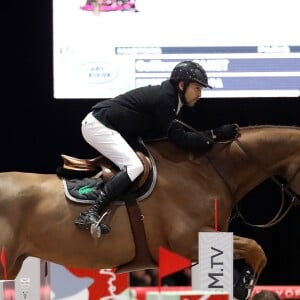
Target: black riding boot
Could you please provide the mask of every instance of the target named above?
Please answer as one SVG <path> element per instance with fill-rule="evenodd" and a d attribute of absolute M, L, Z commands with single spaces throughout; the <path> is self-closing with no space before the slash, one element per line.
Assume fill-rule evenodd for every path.
<path fill-rule="evenodd" d="M 109 203 L 115 200 L 124 192 L 131 186 L 132 182 L 129 177 L 126 170 L 117 173 L 108 183 L 106 183 L 94 205 L 87 211 L 80 214 L 78 218 L 75 220 L 75 224 L 77 224 L 80 228 L 89 229 L 92 224 L 96 224 L 100 218 L 100 213 L 103 208 Z M 108 233 L 110 230 L 109 226 L 105 224 L 101 224 L 101 233 Z"/>

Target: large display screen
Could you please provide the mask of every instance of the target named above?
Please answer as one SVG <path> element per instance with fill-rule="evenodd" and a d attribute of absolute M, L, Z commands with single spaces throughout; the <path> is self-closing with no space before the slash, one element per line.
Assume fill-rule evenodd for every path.
<path fill-rule="evenodd" d="M 300 25 L 297 0 L 136 0 L 53 0 L 53 30 L 54 98 L 60 99 L 85 98 L 111 98 L 136 87 L 159 84 L 169 77 L 174 65 L 183 60 L 192 60 L 201 64 L 207 72 L 212 89 L 205 89 L 203 96 L 208 98 L 247 97 L 298 97 L 300 93 Z"/>

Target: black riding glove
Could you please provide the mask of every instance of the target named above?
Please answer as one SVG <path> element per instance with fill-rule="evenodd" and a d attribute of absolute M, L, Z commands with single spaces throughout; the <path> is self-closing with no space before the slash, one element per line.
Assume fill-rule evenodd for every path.
<path fill-rule="evenodd" d="M 212 130 L 212 132 L 214 136 L 214 140 L 218 142 L 221 141 L 225 141 L 230 140 L 238 136 L 239 134 L 239 126 L 236 124 L 226 124 L 228 125 L 223 125 L 219 127 Z"/>

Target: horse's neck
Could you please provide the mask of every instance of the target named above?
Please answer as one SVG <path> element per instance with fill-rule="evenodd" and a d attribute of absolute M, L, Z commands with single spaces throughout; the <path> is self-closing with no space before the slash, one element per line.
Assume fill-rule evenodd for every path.
<path fill-rule="evenodd" d="M 223 180 L 231 190 L 237 201 L 256 186 L 271 176 L 276 175 L 280 175 L 288 180 L 295 176 L 300 169 L 300 128 L 272 126 L 259 126 L 255 127 L 242 128 L 240 140 L 242 147 L 236 142 L 226 144 L 216 144 L 213 149 L 204 155 L 201 153 L 197 154 L 186 151 L 180 149 L 167 140 L 147 143 L 152 155 L 159 160 L 166 160 L 174 162 L 181 162 L 188 161 L 190 164 L 193 160 L 197 165 L 201 164 L 201 168 L 207 173 L 208 169 L 214 170 L 214 176 L 222 177 Z M 213 180 L 216 178 L 212 177 L 207 180 Z M 297 185 L 294 179 L 293 185 Z"/>
<path fill-rule="evenodd" d="M 238 169 L 234 176 L 233 180 L 236 182 L 236 186 L 243 185 L 246 189 L 250 190 L 266 179 L 274 175 L 279 175 L 289 180 L 292 175 L 299 169 L 300 161 L 300 129 L 289 127 L 277 127 L 272 127 L 250 128 L 242 130 L 242 135 L 240 139 L 241 146 L 234 145 L 236 149 L 235 154 L 241 158 L 241 162 L 237 167 Z M 249 191 L 242 191 L 243 194 Z"/>
<path fill-rule="evenodd" d="M 281 172 L 288 166 L 291 161 L 290 157 L 296 156 L 300 154 L 300 128 L 298 129 L 290 127 L 277 127 L 264 127 L 256 129 L 250 129 L 245 131 L 244 136 L 240 140 L 242 144 L 244 144 L 249 153 L 244 153 L 248 156 L 252 156 L 249 161 L 257 160 L 258 163 L 264 166 L 273 173 Z M 285 174 L 277 174 L 281 176 Z"/>

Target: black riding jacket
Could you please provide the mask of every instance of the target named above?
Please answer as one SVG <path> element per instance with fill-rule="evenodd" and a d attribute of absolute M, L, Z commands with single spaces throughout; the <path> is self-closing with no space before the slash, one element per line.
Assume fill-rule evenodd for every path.
<path fill-rule="evenodd" d="M 112 99 L 101 101 L 92 107 L 95 118 L 105 125 L 117 131 L 126 139 L 134 139 L 138 137 L 144 138 L 148 136 L 154 137 L 168 137 L 173 143 L 182 148 L 192 150 L 206 150 L 210 148 L 213 142 L 211 138 L 203 134 L 189 131 L 182 125 L 176 121 L 178 117 L 177 113 L 179 102 L 178 94 L 175 88 L 168 79 L 160 85 L 141 87 L 120 95 Z"/>

